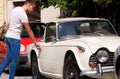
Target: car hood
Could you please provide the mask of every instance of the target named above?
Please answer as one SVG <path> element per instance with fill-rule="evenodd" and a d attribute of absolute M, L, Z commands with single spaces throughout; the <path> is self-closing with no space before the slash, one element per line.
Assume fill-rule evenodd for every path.
<path fill-rule="evenodd" d="M 108 36 L 104 37 L 93 37 L 89 36 L 91 37 L 87 36 L 89 37 L 82 37 L 78 39 L 74 39 L 74 42 L 77 41 L 83 42 L 84 43 L 90 48 L 92 52 L 94 52 L 101 48 L 107 48 L 109 51 L 114 52 L 115 52 L 115 51 L 118 47 L 120 44 L 120 37 L 116 36 L 112 36 L 106 37 Z"/>

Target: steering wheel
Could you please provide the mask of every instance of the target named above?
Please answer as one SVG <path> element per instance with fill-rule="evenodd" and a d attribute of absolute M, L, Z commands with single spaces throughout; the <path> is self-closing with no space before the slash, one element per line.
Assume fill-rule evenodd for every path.
<path fill-rule="evenodd" d="M 94 34 L 98 34 L 96 33 L 104 34 L 104 31 L 102 30 L 96 30 L 96 31 L 92 33 Z"/>

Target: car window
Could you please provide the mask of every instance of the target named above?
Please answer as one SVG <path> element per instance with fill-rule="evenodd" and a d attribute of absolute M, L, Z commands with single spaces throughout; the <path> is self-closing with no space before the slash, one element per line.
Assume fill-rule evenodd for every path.
<path fill-rule="evenodd" d="M 46 29 L 45 41 L 48 42 L 49 42 L 53 41 L 53 38 L 56 38 L 56 24 L 54 23 L 49 23 L 46 25 L 48 25 Z"/>
<path fill-rule="evenodd" d="M 99 34 L 104 35 L 116 35 L 116 33 L 112 26 L 111 25 L 108 21 L 104 21 L 103 19 L 103 21 L 99 20 L 89 20 L 87 21 L 75 21 L 60 23 L 58 26 L 58 38 L 60 38 L 68 36 L 73 36 L 84 35 L 88 35 L 88 34 L 92 36 L 93 35 L 101 35 Z"/>
<path fill-rule="evenodd" d="M 59 31 L 58 29 L 59 33 L 58 32 L 59 36 L 60 37 L 70 35 L 76 35 L 75 27 L 73 27 L 78 25 L 76 22 L 76 24 L 72 22 L 68 22 L 66 23 L 61 23 L 59 26 Z"/>
<path fill-rule="evenodd" d="M 39 23 L 30 23 L 30 27 L 32 30 L 36 38 L 37 37 L 42 37 L 44 33 L 45 24 Z M 21 35 L 22 38 L 28 38 L 29 36 L 25 28 L 23 26 L 23 29 Z"/>

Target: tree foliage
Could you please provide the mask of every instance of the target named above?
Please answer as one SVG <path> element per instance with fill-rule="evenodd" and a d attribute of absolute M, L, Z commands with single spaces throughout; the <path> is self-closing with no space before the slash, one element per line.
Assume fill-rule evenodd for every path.
<path fill-rule="evenodd" d="M 51 5 L 56 7 L 60 7 L 62 11 L 63 10 L 64 10 L 68 16 L 78 16 L 79 13 L 78 12 L 80 8 L 84 7 L 84 5 L 88 4 L 86 3 L 91 3 L 87 5 L 89 6 L 90 4 L 95 4 L 91 6 L 94 7 L 92 6 L 96 7 L 96 5 L 100 7 L 104 7 L 102 8 L 106 7 L 110 6 L 109 5 L 113 3 L 114 4 L 119 4 L 120 2 L 119 0 L 40 0 L 41 6 L 40 4 L 41 8 L 45 8 L 51 6 Z M 89 8 L 91 7 L 87 7 Z"/>
<path fill-rule="evenodd" d="M 120 12 L 120 8 L 119 10 L 120 4 L 120 0 L 40 0 L 40 4 L 38 5 L 42 8 L 45 8 L 51 6 L 59 7 L 61 9 L 61 13 L 62 13 L 61 17 L 95 17 L 106 18 L 110 20 L 115 26 L 117 30 L 119 29 L 120 25 L 120 14 L 119 16 Z"/>
<path fill-rule="evenodd" d="M 111 3 L 114 3 L 119 4 L 120 2 L 119 0 L 40 0 L 41 5 L 39 5 L 43 7 L 43 8 L 51 6 L 51 5 L 59 7 L 63 9 L 67 8 L 71 6 L 74 8 L 75 7 L 79 7 L 84 5 L 82 4 L 88 2 L 97 3 L 99 5 L 103 6 L 104 7 Z"/>

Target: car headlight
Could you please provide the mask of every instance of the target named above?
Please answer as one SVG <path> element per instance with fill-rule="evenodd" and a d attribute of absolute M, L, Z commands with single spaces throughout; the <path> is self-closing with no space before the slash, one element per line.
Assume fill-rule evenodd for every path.
<path fill-rule="evenodd" d="M 108 58 L 109 60 L 109 55 L 107 51 L 105 50 L 99 50 L 96 55 L 97 60 L 101 63 L 103 63 L 107 62 Z"/>
<path fill-rule="evenodd" d="M 25 51 L 25 46 L 21 44 L 20 51 Z"/>

